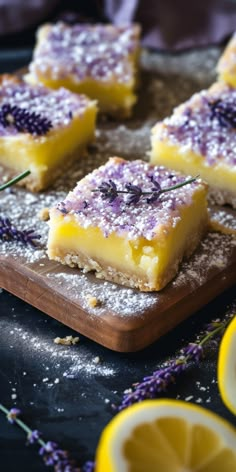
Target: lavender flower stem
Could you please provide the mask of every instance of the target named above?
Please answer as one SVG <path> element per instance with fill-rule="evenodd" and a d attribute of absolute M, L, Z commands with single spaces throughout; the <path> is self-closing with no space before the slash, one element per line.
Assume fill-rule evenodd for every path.
<path fill-rule="evenodd" d="M 167 366 L 155 371 L 150 375 L 146 377 L 140 382 L 133 384 L 133 388 L 130 392 L 125 394 L 121 403 L 118 407 L 119 412 L 132 404 L 148 398 L 155 398 L 158 394 L 166 391 L 169 385 L 174 383 L 179 375 L 190 367 L 193 362 L 198 362 L 202 357 L 204 353 L 203 346 L 205 347 L 211 339 L 215 337 L 218 333 L 223 333 L 231 319 L 230 317 L 222 322 L 212 322 L 205 335 L 197 342 L 191 343 L 186 347 L 182 349 L 177 357 L 169 361 Z"/>
<path fill-rule="evenodd" d="M 11 186 L 15 184 L 26 177 L 31 173 L 30 170 L 27 170 L 10 180 L 4 184 L 3 183 L 0 187 L 0 191 L 2 191 Z"/>
<path fill-rule="evenodd" d="M 18 418 L 15 418 L 14 421 L 21 429 L 25 431 L 27 435 L 29 435 L 33 432 L 32 431 L 23 421 Z M 0 405 L 0 410 L 8 416 L 10 414 L 10 410 L 9 410 L 6 408 L 1 404 Z M 39 437 L 37 441 L 41 446 L 45 446 L 47 444 L 40 438 Z"/>
<path fill-rule="evenodd" d="M 163 193 L 177 189 L 184 186 L 188 184 L 190 184 L 196 181 L 199 176 L 199 175 L 197 176 L 192 178 L 181 183 L 174 185 L 170 187 L 164 188 L 160 190 L 160 193 Z"/>
<path fill-rule="evenodd" d="M 210 339 L 220 332 L 225 330 L 226 327 L 229 323 L 231 319 L 230 319 L 223 322 L 219 325 L 221 326 L 219 326 L 207 334 L 199 343 L 200 347 L 201 346 L 205 345 L 208 341 Z"/>

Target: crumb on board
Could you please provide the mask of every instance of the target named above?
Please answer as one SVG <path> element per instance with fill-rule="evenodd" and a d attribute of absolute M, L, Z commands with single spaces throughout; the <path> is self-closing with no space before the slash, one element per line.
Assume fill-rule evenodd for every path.
<path fill-rule="evenodd" d="M 45 207 L 43 208 L 39 211 L 38 215 L 40 219 L 40 220 L 44 221 L 48 221 L 49 219 L 49 208 Z"/>
<path fill-rule="evenodd" d="M 67 336 L 63 338 L 57 337 L 54 339 L 54 343 L 56 344 L 67 345 L 74 345 L 78 343 L 80 339 L 78 338 L 80 337 Z"/>
<path fill-rule="evenodd" d="M 86 297 L 85 297 L 89 306 L 89 307 L 94 308 L 100 305 L 101 302 L 100 301 L 98 298 L 90 294 L 87 294 Z"/>

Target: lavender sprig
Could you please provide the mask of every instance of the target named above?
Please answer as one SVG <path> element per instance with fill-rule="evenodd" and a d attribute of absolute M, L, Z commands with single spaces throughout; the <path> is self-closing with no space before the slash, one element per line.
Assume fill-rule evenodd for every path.
<path fill-rule="evenodd" d="M 0 409 L 6 416 L 9 422 L 13 424 L 17 424 L 27 435 L 27 445 L 32 444 L 40 444 L 39 454 L 43 459 L 46 466 L 53 466 L 55 472 L 81 472 L 81 469 L 74 465 L 74 463 L 69 457 L 68 452 L 59 448 L 57 443 L 50 441 L 46 442 L 41 439 L 41 433 L 37 430 L 33 430 L 27 426 L 27 424 L 19 418 L 21 413 L 19 409 L 13 408 L 9 410 L 0 403 Z"/>
<path fill-rule="evenodd" d="M 134 204 L 138 203 L 142 197 L 149 197 L 145 199 L 147 203 L 152 203 L 158 200 L 159 196 L 164 193 L 180 188 L 184 186 L 193 183 L 200 176 L 196 176 L 185 181 L 172 186 L 171 187 L 161 188 L 160 184 L 151 176 L 151 180 L 153 187 L 148 191 L 143 191 L 141 187 L 130 183 L 126 184 L 124 190 L 118 190 L 116 183 L 112 180 L 102 182 L 96 189 L 92 189 L 92 192 L 100 192 L 103 200 L 108 200 L 110 204 L 117 198 L 119 194 L 128 194 L 129 196 L 126 201 L 126 205 Z"/>
<path fill-rule="evenodd" d="M 40 239 L 42 237 L 41 236 L 35 233 L 34 229 L 25 230 L 21 230 L 14 226 L 11 222 L 9 218 L 0 216 L 0 239 L 4 241 L 12 241 L 14 240 L 22 243 L 26 245 L 29 244 L 32 246 L 36 246 L 36 241 Z"/>
<path fill-rule="evenodd" d="M 2 191 L 9 187 L 10 187 L 26 177 L 31 173 L 30 170 L 27 170 L 5 183 L 1 185 L 0 186 L 0 191 Z"/>
<path fill-rule="evenodd" d="M 170 385 L 176 382 L 176 378 L 185 371 L 190 368 L 193 362 L 198 363 L 202 358 L 204 354 L 204 348 L 206 348 L 213 339 L 223 333 L 231 319 L 229 318 L 222 322 L 214 321 L 208 326 L 205 335 L 198 341 L 194 343 L 191 343 L 180 351 L 176 358 L 169 361 L 167 365 L 153 372 L 151 375 L 144 377 L 142 381 L 134 384 L 132 389 L 129 389 L 128 392 L 124 394 L 122 402 L 118 407 L 118 412 L 135 403 L 143 401 L 145 399 L 149 399 L 156 398 L 159 393 L 165 392 Z"/>
<path fill-rule="evenodd" d="M 8 103 L 4 103 L 0 109 L 0 124 L 5 128 L 10 127 L 14 127 L 17 131 L 21 132 L 25 132 L 29 133 L 33 135 L 40 136 L 45 135 L 52 127 L 52 122 L 48 119 L 35 112 L 31 112 L 26 109 L 19 107 L 15 105 L 14 106 Z"/>

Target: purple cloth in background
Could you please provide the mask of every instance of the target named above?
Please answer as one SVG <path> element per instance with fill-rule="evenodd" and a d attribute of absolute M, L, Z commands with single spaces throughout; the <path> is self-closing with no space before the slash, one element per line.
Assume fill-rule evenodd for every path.
<path fill-rule="evenodd" d="M 236 30 L 236 0 L 87 0 L 86 4 L 90 7 L 91 19 L 96 20 L 94 10 L 96 5 L 104 17 L 115 24 L 125 24 L 133 22 L 141 23 L 142 28 L 143 46 L 167 50 L 179 50 L 194 47 L 200 47 L 221 42 Z M 65 2 L 61 0 L 0 0 L 0 35 L 18 32 L 46 21 L 49 14 L 53 14 L 54 8 L 65 8 Z M 76 0 L 69 3 L 78 14 L 83 14 L 84 1 Z"/>
<path fill-rule="evenodd" d="M 179 50 L 194 47 L 200 47 L 220 42 L 231 34 L 236 30 L 236 0 L 104 0 L 104 5 L 105 13 L 108 19 L 116 24 L 121 24 L 125 22 L 139 22 L 142 26 L 142 30 L 143 44 L 148 47 L 169 50 Z"/>
<path fill-rule="evenodd" d="M 0 36 L 2 35 L 20 32 L 32 26 L 44 21 L 44 18 L 52 11 L 55 6 L 59 3 L 58 0 L 0 0 Z"/>

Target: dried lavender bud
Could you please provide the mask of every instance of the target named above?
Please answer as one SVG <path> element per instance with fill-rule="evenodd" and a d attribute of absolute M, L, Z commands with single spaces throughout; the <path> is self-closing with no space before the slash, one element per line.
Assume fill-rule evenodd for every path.
<path fill-rule="evenodd" d="M 211 112 L 211 119 L 215 119 L 216 118 L 221 126 L 224 127 L 236 128 L 236 111 L 234 107 L 230 104 L 227 104 L 227 102 L 224 102 L 220 99 L 217 100 L 213 102 L 208 102 Z"/>
<path fill-rule="evenodd" d="M 126 202 L 129 206 L 129 204 L 134 204 L 138 203 L 142 195 L 142 188 L 136 185 L 132 185 L 131 183 L 128 183 L 125 187 L 127 191 L 128 194 L 129 192 L 129 197 L 128 197 Z"/>
<path fill-rule="evenodd" d="M 49 440 L 46 444 L 41 447 L 39 451 L 39 455 L 42 456 L 44 461 L 47 466 L 51 466 L 55 465 L 59 462 L 57 461 L 63 460 L 67 458 L 67 452 L 60 449 L 58 447 L 57 443 L 50 441 Z"/>
<path fill-rule="evenodd" d="M 28 444 L 33 444 L 37 443 L 41 435 L 41 433 L 37 430 L 33 430 L 28 434 L 27 439 Z"/>
<path fill-rule="evenodd" d="M 42 236 L 35 234 L 34 229 L 24 230 L 20 230 L 15 227 L 10 221 L 9 218 L 4 217 L 6 218 L 0 216 L 0 239 L 6 241 L 10 241 L 14 240 L 22 243 L 26 245 L 29 244 L 33 246 L 37 245 L 36 244 L 36 240 L 40 239 L 41 237 Z"/>
<path fill-rule="evenodd" d="M 51 121 L 37 113 L 28 111 L 27 109 L 21 108 L 15 105 L 13 106 L 7 103 L 1 106 L 0 113 L 0 124 L 5 128 L 10 127 L 14 127 L 20 132 L 27 132 L 33 135 L 41 136 L 46 134 L 52 127 Z"/>
<path fill-rule="evenodd" d="M 18 408 L 11 408 L 8 414 L 7 413 L 7 418 L 10 423 L 13 424 L 18 416 L 22 413 L 21 412 Z"/>
<path fill-rule="evenodd" d="M 203 355 L 203 346 L 199 344 L 195 343 L 190 343 L 187 347 L 182 350 L 183 355 L 187 357 L 187 358 L 191 358 L 192 362 L 194 359 L 194 361 L 199 362 L 201 359 Z"/>
<path fill-rule="evenodd" d="M 83 465 L 82 472 L 94 472 L 95 470 L 95 464 L 96 466 L 95 462 L 91 461 L 88 461 Z"/>
<path fill-rule="evenodd" d="M 112 203 L 118 195 L 117 191 L 117 187 L 114 181 L 110 180 L 108 181 L 110 182 L 102 182 L 102 184 L 98 187 L 98 191 L 102 194 L 102 199 L 108 199 L 110 203 Z M 96 191 L 95 189 L 94 191 Z"/>

